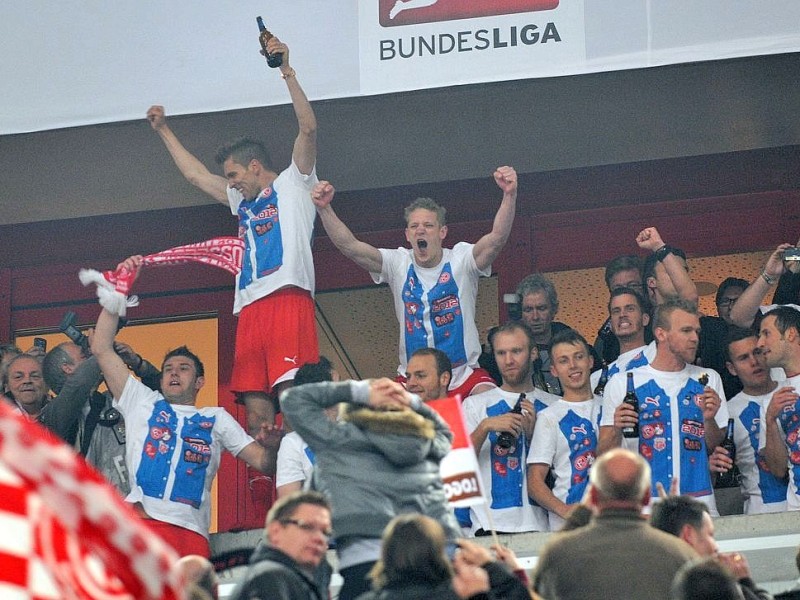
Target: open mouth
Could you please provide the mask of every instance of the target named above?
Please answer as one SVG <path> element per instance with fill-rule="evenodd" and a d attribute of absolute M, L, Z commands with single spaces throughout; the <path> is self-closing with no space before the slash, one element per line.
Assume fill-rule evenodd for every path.
<path fill-rule="evenodd" d="M 417 245 L 420 250 L 424 250 L 427 248 L 428 244 L 427 240 L 422 239 L 417 242 Z"/>

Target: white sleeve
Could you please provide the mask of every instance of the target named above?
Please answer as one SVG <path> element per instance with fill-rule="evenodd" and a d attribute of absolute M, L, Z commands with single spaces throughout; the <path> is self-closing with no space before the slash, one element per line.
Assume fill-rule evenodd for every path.
<path fill-rule="evenodd" d="M 233 215 L 237 215 L 239 206 L 244 199 L 243 195 L 236 188 L 227 187 L 227 197 L 230 210 Z"/>
<path fill-rule="evenodd" d="M 537 419 L 534 429 L 531 445 L 527 460 L 528 464 L 538 463 L 553 466 L 555 458 L 557 443 L 557 428 L 556 423 L 551 420 L 550 416 L 553 411 L 552 407 L 546 411 L 542 412 Z"/>
<path fill-rule="evenodd" d="M 119 399 L 114 398 L 112 404 L 116 408 L 126 417 L 138 408 L 147 407 L 152 407 L 161 394 L 152 390 L 143 384 L 137 379 L 133 375 L 129 375 Z"/>
<path fill-rule="evenodd" d="M 717 372 L 709 369 L 709 384 L 718 394 L 721 400 L 721 405 L 715 417 L 715 421 L 719 427 L 726 428 L 730 414 L 721 378 Z"/>
<path fill-rule="evenodd" d="M 303 467 L 303 443 L 300 437 L 289 434 L 282 439 L 277 456 L 276 486 L 280 487 L 284 485 L 298 481 L 305 481 L 306 477 Z"/>
<path fill-rule="evenodd" d="M 386 283 L 391 285 L 394 277 L 394 274 L 401 259 L 402 248 L 392 249 L 380 248 L 381 260 L 382 268 L 380 273 L 370 271 L 370 275 L 376 284 Z"/>
<path fill-rule="evenodd" d="M 483 412 L 479 403 L 475 401 L 472 397 L 468 397 L 462 404 L 467 432 L 469 435 L 473 432 L 484 418 Z"/>
<path fill-rule="evenodd" d="M 613 426 L 614 422 L 614 414 L 617 407 L 621 404 L 626 392 L 627 382 L 627 378 L 618 374 L 610 379 L 607 384 L 603 395 L 602 416 L 600 423 L 601 426 Z"/>
<path fill-rule="evenodd" d="M 488 265 L 483 271 L 479 270 L 474 257 L 474 248 L 475 244 L 464 242 L 460 242 L 455 245 L 451 251 L 453 259 L 463 264 L 465 268 L 465 272 L 475 272 L 480 276 L 487 277 L 491 275 L 492 269 L 491 265 Z"/>
<path fill-rule="evenodd" d="M 222 444 L 224 448 L 236 456 L 247 446 L 255 441 L 225 409 L 220 409 L 216 416 L 217 421 L 216 426 L 219 427 L 219 433 Z"/>

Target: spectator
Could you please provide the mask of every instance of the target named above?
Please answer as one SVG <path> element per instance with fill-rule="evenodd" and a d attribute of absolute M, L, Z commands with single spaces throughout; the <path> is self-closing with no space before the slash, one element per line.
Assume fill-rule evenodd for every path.
<path fill-rule="evenodd" d="M 460 542 L 463 551 L 456 553 L 453 562 L 445 553 L 446 547 L 455 547 L 452 543 L 448 544 L 444 530 L 438 522 L 422 515 L 410 514 L 395 517 L 385 529 L 382 540 L 381 558 L 370 573 L 374 590 L 360 596 L 359 600 L 425 600 L 432 598 L 448 600 L 463 599 L 479 599 L 528 600 L 530 596 L 525 586 L 502 565 L 490 559 L 484 549 L 469 542 Z M 472 557 L 477 557 L 481 563 L 471 562 Z"/>
<path fill-rule="evenodd" d="M 770 376 L 765 357 L 759 348 L 756 334 L 751 330 L 733 326 L 729 331 L 727 341 L 727 369 L 742 382 L 744 390 L 728 401 L 729 416 L 734 419 L 734 438 L 736 450 L 736 464 L 742 476 L 741 491 L 744 498 L 744 513 L 752 514 L 786 511 L 787 484 L 785 476 L 788 457 L 782 440 L 777 439 L 778 450 L 783 452 L 781 476 L 777 476 L 768 469 L 764 449 L 759 449 L 759 440 L 764 424 L 762 415 L 766 414 L 766 422 L 776 422 L 779 403 L 773 403 L 768 411 L 769 401 L 778 385 Z M 718 446 L 710 458 L 711 471 L 725 472 L 734 466 L 725 448 Z"/>
<path fill-rule="evenodd" d="M 773 309 L 766 313 L 761 321 L 758 342 L 758 347 L 764 355 L 767 367 L 783 369 L 788 378 L 778 384 L 777 388 L 765 408 L 767 417 L 766 427 L 762 433 L 759 446 L 764 448 L 765 456 L 770 471 L 780 477 L 788 466 L 789 482 L 789 489 L 787 493 L 787 506 L 789 510 L 800 510 L 800 497 L 798 490 L 800 479 L 800 411 L 798 404 L 800 385 L 800 311 L 788 306 Z M 788 449 L 788 465 L 786 459 Z"/>
<path fill-rule="evenodd" d="M 493 338 L 495 357 L 502 376 L 502 385 L 498 388 L 467 398 L 463 405 L 467 430 L 478 458 L 482 481 L 489 501 L 470 508 L 471 533 L 478 536 L 489 535 L 493 524 L 499 532 L 510 533 L 548 530 L 547 515 L 541 507 L 532 505 L 528 497 L 526 464 L 537 412 L 545 409 L 559 398 L 534 388 L 531 375 L 537 352 L 530 329 L 523 323 L 512 321 L 498 328 Z M 511 412 L 518 402 L 522 413 Z"/>
<path fill-rule="evenodd" d="M 409 359 L 406 376 L 406 388 L 411 393 L 419 395 L 424 402 L 446 397 L 448 388 L 452 375 L 452 367 L 449 359 L 444 352 L 435 348 L 421 348 L 413 353 Z"/>
<path fill-rule="evenodd" d="M 533 589 L 540 596 L 549 600 L 565 600 L 577 598 L 588 600 L 668 598 L 673 578 L 683 564 L 698 555 L 684 543 L 651 527 L 642 516 L 642 509 L 649 504 L 651 486 L 649 465 L 642 457 L 623 449 L 616 449 L 598 458 L 590 474 L 590 502 L 598 513 L 591 523 L 582 528 L 552 536 L 543 549 L 533 575 Z"/>
<path fill-rule="evenodd" d="M 21 353 L 21 350 L 13 344 L 0 344 L 0 392 L 2 392 L 2 397 L 9 403 L 14 404 L 13 400 L 8 393 L 7 365 L 11 358 Z"/>
<path fill-rule="evenodd" d="M 617 377 L 608 382 L 605 391 L 599 441 L 599 452 L 621 445 L 640 452 L 651 465 L 653 484 L 660 483 L 667 489 L 673 476 L 679 479 L 681 493 L 688 493 L 702 499 L 717 514 L 708 464 L 707 448 L 714 448 L 721 443 L 729 416 L 719 375 L 712 370 L 704 370 L 691 364 L 696 354 L 699 331 L 699 316 L 694 305 L 674 298 L 657 307 L 654 320 L 654 331 L 657 347 L 656 356 L 650 364 L 631 370 L 640 407 L 638 412 L 622 401 L 626 391 L 626 378 Z M 639 438 L 622 438 L 622 428 L 639 423 Z M 699 381 L 704 374 L 709 379 L 706 385 Z"/>
<path fill-rule="evenodd" d="M 562 392 L 558 378 L 553 375 L 550 370 L 551 362 L 550 349 L 551 341 L 554 335 L 570 328 L 565 324 L 554 321 L 559 305 L 557 293 L 554 285 L 543 274 L 535 273 L 524 278 L 517 286 L 517 292 L 521 305 L 522 320 L 530 328 L 537 351 L 538 356 L 534 365 L 534 370 L 542 374 L 547 385 L 544 391 L 560 396 Z M 592 348 L 591 352 L 593 360 L 599 365 L 600 361 Z"/>
<path fill-rule="evenodd" d="M 719 286 L 715 298 L 715 303 L 717 308 L 718 316 L 729 325 L 733 325 L 731 318 L 731 311 L 736 301 L 749 286 L 748 282 L 740 278 L 728 277 Z"/>
<path fill-rule="evenodd" d="M 672 589 L 671 600 L 745 600 L 732 574 L 716 561 L 712 559 L 702 559 L 704 560 L 690 562 L 680 569 L 676 576 Z"/>
<path fill-rule="evenodd" d="M 415 396 L 410 395 L 400 384 L 386 379 L 370 381 L 310 384 L 292 388 L 281 396 L 281 406 L 284 413 L 315 454 L 315 486 L 330 498 L 340 573 L 345 580 L 339 595 L 340 600 L 349 600 L 370 589 L 366 577 L 380 554 L 380 538 L 384 528 L 395 515 L 411 512 L 419 512 L 441 522 L 452 540 L 459 534 L 458 527 L 447 506 L 440 471 L 440 463 L 451 447 L 452 434 L 443 419 Z M 348 404 L 341 421 L 333 422 L 326 416 L 325 409 L 340 403 Z"/>
<path fill-rule="evenodd" d="M 197 555 L 189 555 L 180 558 L 175 565 L 174 569 L 177 571 L 185 586 L 197 588 L 203 592 L 212 600 L 218 600 L 218 591 L 219 581 L 213 565 L 207 558 Z"/>
<path fill-rule="evenodd" d="M 633 255 L 622 255 L 611 260 L 606 266 L 604 279 L 610 293 L 623 288 L 630 289 L 638 293 L 641 298 L 645 296 L 645 288 L 642 277 L 642 262 L 639 256 Z M 619 342 L 613 332 L 609 317 L 599 330 L 594 344 L 594 348 L 601 360 L 607 363 L 611 363 L 618 358 L 620 351 Z M 643 307 L 644 312 L 650 313 L 649 308 Z"/>
<path fill-rule="evenodd" d="M 265 531 L 266 544 L 259 546 L 251 558 L 250 564 L 242 582 L 231 595 L 232 600 L 327 600 L 330 569 L 325 559 L 331 532 L 331 515 L 329 503 L 321 494 L 314 492 L 296 492 L 278 500 L 269 511 Z"/>
<path fill-rule="evenodd" d="M 528 460 L 528 492 L 537 503 L 548 510 L 550 531 L 555 531 L 561 528 L 569 511 L 569 506 L 579 502 L 583 496 L 589 480 L 589 472 L 596 456 L 599 413 L 602 406 L 602 399 L 593 395 L 589 380 L 592 362 L 588 344 L 582 336 L 571 329 L 558 333 L 552 340 L 552 372 L 558 376 L 563 392 L 563 397 L 538 415 Z M 550 486 L 547 480 L 551 472 L 554 480 Z"/>
<path fill-rule="evenodd" d="M 23 353 L 12 356 L 9 360 L 6 367 L 8 383 L 8 394 L 15 405 L 18 413 L 32 421 L 38 421 L 48 401 L 47 390 L 43 377 L 41 361 L 30 354 Z"/>
<path fill-rule="evenodd" d="M 637 235 L 636 241 L 640 248 L 652 252 L 645 260 L 643 268 L 643 278 L 651 307 L 654 309 L 668 299 L 680 298 L 690 303 L 697 304 L 698 298 L 696 286 L 689 276 L 686 255 L 681 249 L 675 248 L 664 243 L 659 233 L 655 227 L 647 227 Z"/>
<path fill-rule="evenodd" d="M 267 42 L 267 52 L 283 56 L 278 69 L 290 95 L 298 126 L 289 167 L 279 173 L 262 143 L 245 137 L 220 148 L 215 159 L 222 167 L 224 176 L 213 174 L 182 145 L 167 123 L 163 106 L 151 106 L 146 115 L 184 177 L 195 186 L 229 208 L 238 218 L 240 235 L 245 243 L 242 271 L 237 275 L 234 313 L 238 315 L 235 355 L 229 387 L 246 407 L 248 432 L 264 444 L 270 455 L 270 474 L 274 473 L 277 445 L 263 436 L 275 431 L 275 405 L 279 392 L 290 384 L 299 365 L 319 360 L 313 296 L 315 280 L 311 244 L 315 213 L 309 192 L 316 182 L 317 122 L 312 108 L 290 63 L 289 48 L 275 36 Z"/>
<path fill-rule="evenodd" d="M 719 554 L 714 534 L 714 524 L 706 504 L 687 496 L 670 496 L 654 504 L 650 521 L 652 526 L 681 539 L 694 549 L 703 558 L 714 558 L 733 574 L 745 599 L 750 600 L 771 600 L 771 596 L 765 591 L 757 587 L 751 576 L 749 565 L 745 557 L 738 552 Z"/>
<path fill-rule="evenodd" d="M 392 291 L 400 332 L 399 340 L 400 376 L 405 375 L 409 358 L 414 351 L 423 347 L 435 347 L 445 352 L 452 363 L 453 375 L 449 390 L 464 397 L 496 387 L 489 373 L 477 366 L 481 348 L 475 318 L 478 278 L 491 275 L 491 265 L 504 246 L 510 234 L 516 209 L 517 175 L 512 167 L 502 166 L 494 172 L 494 180 L 504 194 L 491 230 L 474 244 L 459 242 L 451 249 L 441 247 L 447 233 L 444 208 L 429 198 L 419 198 L 405 209 L 406 239 L 412 248 L 378 249 L 357 239 L 335 213 L 331 205 L 335 190 L 329 182 L 322 182 L 314 188 L 313 198 L 324 227 L 331 240 L 343 254 L 368 271 L 376 283 L 387 283 Z"/>
<path fill-rule="evenodd" d="M 280 498 L 302 489 L 309 489 L 311 481 L 315 459 L 314 453 L 296 431 L 292 431 L 283 436 L 277 457 L 276 484 L 277 497 Z M 298 370 L 295 376 L 295 385 L 301 385 L 326 381 L 339 381 L 339 376 L 328 359 L 321 355 L 319 362 L 302 365 Z M 327 409 L 328 417 L 332 420 L 336 420 L 337 406 Z M 286 420 L 287 426 L 291 424 Z"/>
<path fill-rule="evenodd" d="M 192 554 L 209 555 L 210 493 L 214 477 L 219 466 L 223 447 L 254 468 L 269 470 L 269 459 L 265 449 L 253 440 L 222 407 L 196 408 L 197 393 L 205 384 L 203 363 L 184 346 L 169 352 L 162 363 L 161 393 L 155 392 L 131 376 L 127 366 L 115 351 L 113 345 L 119 317 L 103 308 L 98 319 L 91 346 L 109 389 L 115 399 L 114 407 L 119 410 L 125 420 L 127 433 L 126 468 L 133 477 L 131 494 L 126 498 L 153 529 L 182 555 Z M 135 273 L 141 265 L 141 256 L 128 258 L 121 266 Z"/>

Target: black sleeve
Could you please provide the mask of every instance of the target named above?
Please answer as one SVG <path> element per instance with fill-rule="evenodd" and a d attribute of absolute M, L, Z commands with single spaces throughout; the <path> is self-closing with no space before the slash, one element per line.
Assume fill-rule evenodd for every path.
<path fill-rule="evenodd" d="M 502 564 L 498 562 L 493 562 L 486 565 L 485 568 L 489 576 L 490 587 L 489 598 L 500 600 L 530 600 L 530 593 L 524 584 Z"/>
<path fill-rule="evenodd" d="M 773 296 L 773 304 L 797 304 L 800 300 L 800 273 L 796 274 L 786 270 L 781 276 Z"/>

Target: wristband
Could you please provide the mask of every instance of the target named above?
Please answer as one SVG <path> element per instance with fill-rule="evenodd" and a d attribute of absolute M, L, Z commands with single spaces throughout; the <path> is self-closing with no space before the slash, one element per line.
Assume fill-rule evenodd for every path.
<path fill-rule="evenodd" d="M 660 248 L 654 252 L 655 257 L 658 262 L 663 262 L 666 256 L 673 253 L 673 248 L 665 244 Z"/>
<path fill-rule="evenodd" d="M 777 277 L 774 277 L 767 274 L 765 270 L 762 270 L 761 275 L 761 276 L 767 284 L 771 286 L 774 285 L 777 281 Z"/>
<path fill-rule="evenodd" d="M 290 78 L 295 77 L 296 73 L 295 69 L 290 67 L 289 71 L 285 73 L 281 73 L 281 77 L 285 80 Z"/>

